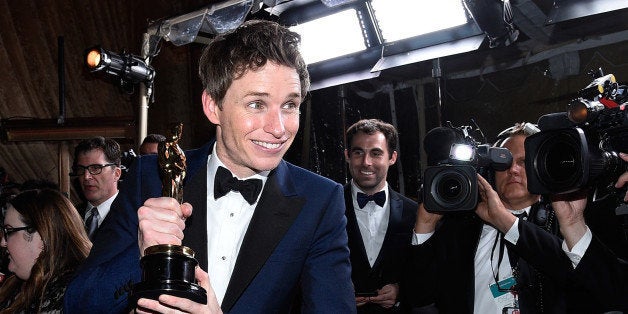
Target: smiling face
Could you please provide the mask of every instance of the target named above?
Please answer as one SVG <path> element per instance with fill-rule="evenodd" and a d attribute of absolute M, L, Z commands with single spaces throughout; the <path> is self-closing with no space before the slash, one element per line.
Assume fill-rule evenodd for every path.
<path fill-rule="evenodd" d="M 525 168 L 525 155 L 524 142 L 526 137 L 523 135 L 514 135 L 506 140 L 502 146 L 509 149 L 513 157 L 513 162 L 510 168 L 504 171 L 496 171 L 495 176 L 496 190 L 504 204 L 510 209 L 515 210 L 522 209 L 531 205 L 539 199 L 538 195 L 530 194 L 527 188 L 527 178 Z"/>
<path fill-rule="evenodd" d="M 389 152 L 388 146 L 385 135 L 380 132 L 376 132 L 369 134 L 362 132 L 357 132 L 353 137 L 351 141 L 349 150 L 345 152 L 345 156 L 348 163 L 350 172 L 354 182 L 361 190 L 370 195 L 380 191 L 384 188 L 387 176 L 388 168 L 396 162 L 397 156 L 397 151 Z"/>
<path fill-rule="evenodd" d="M 276 168 L 293 141 L 299 127 L 299 108 L 301 101 L 301 87 L 299 77 L 295 69 L 271 62 L 256 70 L 248 70 L 239 78 L 234 80 L 228 89 L 219 109 L 218 102 L 205 92 L 203 94 L 203 106 L 205 114 L 211 122 L 217 125 L 216 136 L 216 151 L 221 161 L 238 177 L 247 177 L 259 172 Z"/>
<path fill-rule="evenodd" d="M 39 233 L 35 231 L 34 233 L 28 233 L 28 230 L 21 230 L 10 233 L 6 239 L 3 237 L 0 243 L 1 247 L 6 247 L 9 257 L 9 262 L 8 269 L 12 272 L 19 278 L 26 281 L 30 276 L 32 267 L 43 250 L 44 244 Z M 9 205 L 6 212 L 3 225 L 7 228 L 17 228 L 26 226 L 19 213 L 13 206 Z"/>
<path fill-rule="evenodd" d="M 83 174 L 78 176 L 78 179 L 85 197 L 94 207 L 99 205 L 114 195 L 117 191 L 117 183 L 121 175 L 121 168 L 114 166 L 103 167 L 101 174 L 92 175 L 86 169 Z M 86 167 L 93 164 L 97 164 L 102 165 L 110 163 L 106 158 L 102 149 L 98 148 L 79 154 L 76 163 L 78 165 Z"/>

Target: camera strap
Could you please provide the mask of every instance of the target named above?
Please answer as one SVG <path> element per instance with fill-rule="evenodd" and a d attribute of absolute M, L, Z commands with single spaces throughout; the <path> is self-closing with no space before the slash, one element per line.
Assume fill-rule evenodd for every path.
<path fill-rule="evenodd" d="M 495 283 L 500 290 L 504 290 L 504 288 L 500 287 L 499 273 L 500 265 L 503 260 L 504 254 L 505 242 L 504 235 L 500 233 L 496 237 L 491 251 L 490 262 L 491 269 L 493 273 L 493 276 Z M 509 254 L 509 260 L 512 271 L 513 276 L 516 280 L 517 266 L 516 260 L 517 260 L 514 256 L 510 256 L 510 251 Z M 498 261 L 496 266 L 496 270 L 493 266 L 493 260 L 496 247 L 499 242 Z M 506 289 L 512 291 L 510 292 L 516 291 L 516 284 Z"/>
<path fill-rule="evenodd" d="M 512 275 L 500 280 L 499 276 L 500 268 L 504 255 L 505 242 L 504 235 L 498 232 L 495 238 L 491 252 L 490 261 L 491 270 L 493 275 L 494 283 L 489 286 L 495 302 L 497 303 L 498 308 L 503 307 L 503 309 L 518 309 L 519 307 L 518 301 L 517 278 L 515 275 L 517 273 L 516 264 L 510 263 L 512 271 Z M 493 260 L 496 247 L 499 242 L 499 248 L 497 265 L 497 269 L 493 268 Z"/>
<path fill-rule="evenodd" d="M 490 262 L 491 264 L 491 269 L 493 273 L 493 277 L 496 284 L 499 286 L 499 268 L 503 259 L 505 243 L 504 242 L 504 238 L 503 234 L 498 232 L 491 250 Z M 499 243 L 499 252 L 497 266 L 495 271 L 495 269 L 492 264 L 494 256 L 494 253 L 498 243 Z"/>
<path fill-rule="evenodd" d="M 491 251 L 490 261 L 491 265 L 491 269 L 493 273 L 493 277 L 499 289 L 502 289 L 499 286 L 499 270 L 504 254 L 504 249 L 506 245 L 503 233 L 499 232 L 496 237 Z M 512 271 L 513 276 L 517 281 L 518 269 L 518 256 L 513 252 L 509 250 L 508 252 L 509 256 L 509 261 Z M 493 267 L 493 260 L 496 247 L 499 242 L 499 246 L 498 259 L 496 270 Z M 527 214 L 525 211 L 519 214 L 513 214 L 520 219 L 526 219 Z M 508 289 L 512 292 L 516 292 L 516 283 Z"/>

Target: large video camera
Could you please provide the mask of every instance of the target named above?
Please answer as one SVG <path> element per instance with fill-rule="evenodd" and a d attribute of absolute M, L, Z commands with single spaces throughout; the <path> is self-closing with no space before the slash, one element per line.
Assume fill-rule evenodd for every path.
<path fill-rule="evenodd" d="M 428 132 L 424 141 L 424 147 L 428 157 L 428 164 L 435 164 L 427 167 L 424 174 L 423 200 L 427 211 L 440 213 L 470 211 L 474 210 L 478 201 L 478 188 L 477 177 L 478 173 L 487 178 L 495 170 L 502 171 L 508 169 L 512 162 L 512 155 L 506 148 L 492 147 L 488 144 L 481 144 L 469 133 L 476 132 L 483 136 L 480 129 L 469 126 L 453 127 L 450 123 L 449 127 L 439 127 Z"/>
<path fill-rule="evenodd" d="M 526 160 L 525 160 L 528 190 L 534 194 L 562 194 L 572 192 L 584 187 L 604 188 L 616 180 L 620 174 L 628 170 L 628 164 L 618 156 L 618 152 L 628 152 L 628 110 L 626 106 L 628 99 L 628 92 L 626 86 L 618 84 L 612 74 L 606 75 L 600 69 L 592 74 L 595 80 L 578 93 L 578 97 L 569 103 L 566 112 L 548 114 L 541 117 L 537 123 L 542 131 L 525 139 Z"/>

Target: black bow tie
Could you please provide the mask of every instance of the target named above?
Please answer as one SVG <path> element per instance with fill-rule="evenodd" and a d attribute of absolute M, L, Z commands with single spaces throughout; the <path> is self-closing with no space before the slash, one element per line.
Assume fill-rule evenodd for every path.
<path fill-rule="evenodd" d="M 256 200 L 262 188 L 262 179 L 254 179 L 240 180 L 232 176 L 230 171 L 223 167 L 218 167 L 214 184 L 214 198 L 217 199 L 225 195 L 231 190 L 239 192 L 248 203 L 252 205 Z"/>
<path fill-rule="evenodd" d="M 359 192 L 357 194 L 357 201 L 360 208 L 363 208 L 369 201 L 373 201 L 382 208 L 384 205 L 386 200 L 386 196 L 385 191 L 381 191 L 371 195 L 367 195 L 363 193 Z"/>

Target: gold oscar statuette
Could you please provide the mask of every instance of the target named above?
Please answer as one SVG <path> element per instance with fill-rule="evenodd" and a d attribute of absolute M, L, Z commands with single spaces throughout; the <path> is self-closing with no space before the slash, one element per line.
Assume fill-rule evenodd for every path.
<path fill-rule="evenodd" d="M 207 298 L 205 289 L 198 285 L 195 278 L 195 268 L 199 263 L 194 257 L 194 251 L 186 246 L 165 244 L 147 247 L 140 262 L 142 270 L 142 281 L 134 285 L 128 303 L 134 306 L 140 298 L 158 299 L 160 294 L 167 294 L 189 299 L 199 303 L 206 304 Z M 186 172 L 186 156 L 178 144 L 181 137 L 183 125 L 182 123 L 173 123 L 170 129 L 170 133 L 166 140 L 158 144 L 158 160 L 162 189 L 162 196 L 175 198 L 181 204 L 183 196 L 183 182 Z"/>

